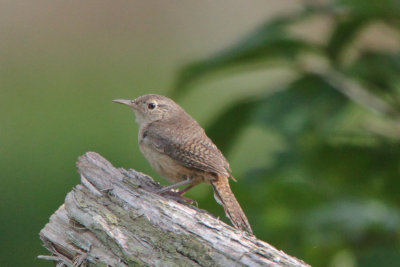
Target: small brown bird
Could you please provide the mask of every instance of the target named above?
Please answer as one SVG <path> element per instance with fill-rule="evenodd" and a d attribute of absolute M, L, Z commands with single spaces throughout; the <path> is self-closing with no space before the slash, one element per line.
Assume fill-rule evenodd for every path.
<path fill-rule="evenodd" d="M 141 151 L 154 170 L 174 184 L 164 188 L 162 192 L 184 185 L 189 186 L 178 193 L 183 194 L 194 186 L 202 182 L 211 184 L 214 190 L 214 196 L 217 202 L 223 206 L 227 216 L 235 227 L 252 233 L 252 229 L 245 215 L 230 188 L 228 178 L 234 179 L 230 172 L 230 167 L 225 157 L 207 135 L 201 126 L 174 101 L 164 96 L 153 94 L 148 94 L 132 100 L 117 99 L 112 101 L 129 106 L 135 114 L 139 127 L 138 143 Z"/>

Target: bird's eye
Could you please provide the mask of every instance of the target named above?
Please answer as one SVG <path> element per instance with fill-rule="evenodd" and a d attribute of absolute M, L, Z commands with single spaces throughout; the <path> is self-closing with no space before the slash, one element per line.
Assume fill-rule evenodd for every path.
<path fill-rule="evenodd" d="M 153 110 L 156 106 L 156 104 L 154 103 L 149 103 L 148 105 L 148 109 Z"/>

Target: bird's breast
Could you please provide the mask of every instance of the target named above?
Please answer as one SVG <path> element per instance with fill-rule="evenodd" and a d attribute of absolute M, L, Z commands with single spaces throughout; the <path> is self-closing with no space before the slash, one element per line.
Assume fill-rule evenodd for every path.
<path fill-rule="evenodd" d="M 140 149 L 142 153 L 149 163 L 152 168 L 159 174 L 164 177 L 168 179 L 170 182 L 175 183 L 186 179 L 187 175 L 192 171 L 187 168 L 179 164 L 178 162 L 167 155 L 162 153 L 157 150 L 152 146 L 148 144 L 143 140 L 139 145 Z"/>

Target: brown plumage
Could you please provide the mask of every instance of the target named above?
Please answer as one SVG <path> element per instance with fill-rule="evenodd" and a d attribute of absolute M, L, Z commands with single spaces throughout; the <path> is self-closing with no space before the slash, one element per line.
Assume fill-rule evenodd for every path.
<path fill-rule="evenodd" d="M 226 214 L 234 226 L 247 232 L 252 233 L 250 225 L 245 215 L 230 188 L 228 178 L 231 177 L 229 163 L 220 151 L 208 137 L 201 126 L 177 104 L 169 98 L 163 96 L 152 94 L 139 97 L 134 100 L 114 100 L 114 102 L 121 103 L 130 106 L 133 110 L 136 116 L 136 120 L 140 125 L 138 138 L 140 150 L 149 162 L 153 169 L 166 178 L 178 186 L 187 184 L 188 188 L 183 190 L 183 192 L 202 182 L 209 183 L 213 186 L 215 198 L 219 204 L 223 205 Z M 176 186 L 174 185 L 167 187 L 168 189 Z"/>

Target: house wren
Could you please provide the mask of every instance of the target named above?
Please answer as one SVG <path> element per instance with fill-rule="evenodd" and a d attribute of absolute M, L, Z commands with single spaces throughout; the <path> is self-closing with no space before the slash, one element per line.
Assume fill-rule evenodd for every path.
<path fill-rule="evenodd" d="M 154 170 L 174 184 L 164 189 L 168 190 L 184 185 L 189 186 L 178 193 L 182 194 L 194 186 L 202 182 L 211 184 L 214 190 L 214 196 L 217 202 L 223 206 L 227 216 L 235 227 L 252 233 L 252 229 L 245 215 L 230 188 L 228 178 L 234 179 L 230 173 L 229 164 L 221 152 L 206 134 L 202 127 L 174 101 L 166 97 L 154 94 L 148 94 L 132 100 L 117 99 L 112 101 L 129 106 L 135 114 L 139 127 L 138 143 L 141 151 Z"/>

